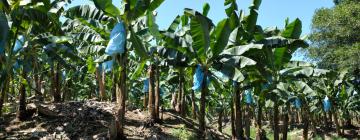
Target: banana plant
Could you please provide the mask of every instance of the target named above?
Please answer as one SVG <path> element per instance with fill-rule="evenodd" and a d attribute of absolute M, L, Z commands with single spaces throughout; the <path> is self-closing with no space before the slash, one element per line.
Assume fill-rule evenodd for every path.
<path fill-rule="evenodd" d="M 182 19 L 182 23 L 188 26 L 190 30 L 185 31 L 184 37 L 179 39 L 180 40 L 185 39 L 191 44 L 179 46 L 174 43 L 178 40 L 172 39 L 175 35 L 172 33 L 167 32 L 163 33 L 163 38 L 166 43 L 165 47 L 167 48 L 174 49 L 183 54 L 194 62 L 192 67 L 196 67 L 200 73 L 199 78 L 203 80 L 193 79 L 197 82 L 201 83 L 199 87 L 201 92 L 200 103 L 200 109 L 199 118 L 200 126 L 199 137 L 204 138 L 205 126 L 205 109 L 206 97 L 208 93 L 208 89 L 207 85 L 208 81 L 212 81 L 215 77 L 214 73 L 219 72 L 224 73 L 225 76 L 235 81 L 242 81 L 244 78 L 238 68 L 243 68 L 247 66 L 254 65 L 256 62 L 246 57 L 240 55 L 248 50 L 261 48 L 263 46 L 261 45 L 252 44 L 247 46 L 237 46 L 248 48 L 242 51 L 226 50 L 228 40 L 231 32 L 230 23 L 231 19 L 227 18 L 219 22 L 217 26 L 215 26 L 210 19 L 206 17 L 206 16 L 210 7 L 205 5 L 202 13 L 189 9 L 184 9 L 184 15 Z"/>
<path fill-rule="evenodd" d="M 115 119 L 116 132 L 115 130 L 113 134 L 111 134 L 111 138 L 120 139 L 125 137 L 123 132 L 125 111 L 125 102 L 127 93 L 126 86 L 127 81 L 126 76 L 128 57 L 129 48 L 130 50 L 134 50 L 136 54 L 142 57 L 146 57 L 145 51 L 142 50 L 141 43 L 137 34 L 136 33 L 134 22 L 135 22 L 140 18 L 146 15 L 151 13 L 158 7 L 159 7 L 164 0 L 141 1 L 123 0 L 120 9 L 119 9 L 112 4 L 112 0 L 93 0 L 96 8 L 113 20 L 107 20 L 100 22 L 94 22 L 104 25 L 108 24 L 112 27 L 121 26 L 124 28 L 124 32 L 120 33 L 123 36 L 128 37 L 125 42 L 123 46 L 115 46 L 123 49 L 123 51 L 112 56 L 115 61 L 115 66 L 119 66 L 120 68 L 114 70 L 115 76 L 115 81 L 114 81 L 116 88 L 117 102 L 120 106 Z M 76 15 L 81 18 L 93 17 L 97 15 L 91 13 L 96 10 L 80 12 L 75 10 Z M 91 28 L 91 22 L 95 20 L 93 19 L 86 21 L 82 25 L 90 25 Z M 103 17 L 99 17 L 97 21 L 106 19 Z M 110 41 L 114 39 L 117 36 L 112 36 Z M 106 38 L 105 43 L 106 43 L 109 38 Z"/>
<path fill-rule="evenodd" d="M 1 77 L 5 82 L 1 83 L 2 90 L 0 91 L 4 94 L 5 90 L 9 85 L 10 80 L 13 75 L 13 64 L 20 59 L 22 60 L 22 76 L 20 98 L 20 104 L 18 116 L 21 119 L 26 117 L 25 104 L 26 106 L 25 95 L 25 85 L 29 75 L 28 75 L 36 64 L 36 57 L 40 52 L 44 50 L 40 44 L 45 43 L 36 39 L 46 33 L 53 34 L 54 38 L 48 36 L 48 40 L 53 43 L 57 43 L 56 40 L 60 38 L 55 37 L 62 34 L 62 33 L 59 27 L 60 23 L 56 10 L 57 11 L 62 9 L 56 8 L 56 4 L 65 1 L 44 1 L 39 6 L 39 2 L 35 1 L 1 1 L 1 25 L 3 26 L 2 35 L 1 57 L 1 63 L 7 65 L 2 65 L 1 68 L 2 73 L 7 75 L 2 75 Z M 25 37 L 20 46 L 15 48 L 18 36 L 20 36 Z M 3 101 L 4 97 L 3 95 L 0 101 Z M 45 20 L 46 24 L 42 24 Z M 27 66 L 24 64 L 31 64 Z"/>
<path fill-rule="evenodd" d="M 319 98 L 323 100 L 327 97 L 330 103 L 330 110 L 324 109 L 319 109 L 312 107 L 312 110 L 324 111 L 324 114 L 328 113 L 333 115 L 335 119 L 335 124 L 338 135 L 344 133 L 340 129 L 341 124 L 340 124 L 339 120 L 344 119 L 346 123 L 342 124 L 343 126 L 347 125 L 351 125 L 350 112 L 356 114 L 357 112 L 358 104 L 357 106 L 359 95 L 355 94 L 356 89 L 354 83 L 355 77 L 350 73 L 346 69 L 341 71 L 332 71 L 324 78 L 319 79 L 315 79 L 312 86 L 319 94 Z M 321 102 L 317 104 L 323 104 Z M 327 119 L 324 120 L 327 122 Z"/>
<path fill-rule="evenodd" d="M 290 103 L 298 100 L 301 104 L 302 111 L 304 122 L 304 127 L 303 136 L 306 140 L 308 138 L 307 135 L 309 122 L 312 121 L 310 114 L 311 110 L 309 107 L 312 100 L 316 95 L 316 93 L 311 87 L 311 79 L 315 77 L 320 79 L 330 72 L 327 70 L 317 68 L 313 65 L 305 62 L 297 61 L 291 61 L 286 65 L 284 69 L 280 71 L 281 81 L 277 84 L 275 89 L 272 92 L 276 93 L 276 98 L 280 99 L 278 101 L 279 106 L 284 106 L 285 113 L 283 111 L 284 118 L 283 123 L 284 121 L 283 130 L 283 139 L 287 137 L 288 123 L 289 119 L 288 116 L 290 109 Z"/>
<path fill-rule="evenodd" d="M 165 65 L 172 68 L 176 70 L 175 75 L 171 75 L 170 79 L 177 79 L 176 82 L 179 86 L 178 93 L 176 101 L 176 105 L 175 110 L 183 116 L 185 115 L 185 105 L 186 107 L 185 101 L 186 93 L 187 89 L 185 88 L 188 82 L 186 82 L 188 78 L 187 73 L 192 73 L 193 69 L 190 64 L 192 59 L 188 59 L 183 53 L 179 52 L 175 49 L 170 48 L 166 47 L 159 47 L 158 53 Z M 165 46 L 170 45 L 174 47 L 185 47 L 190 46 L 191 42 L 185 38 L 190 38 L 190 35 L 187 33 L 189 29 L 184 23 L 179 30 L 178 28 L 181 22 L 181 18 L 187 18 L 184 16 L 177 16 L 170 25 L 166 31 L 159 31 L 163 34 L 162 39 L 163 37 L 162 45 Z M 195 107 L 195 97 L 193 91 L 191 91 L 192 96 L 191 101 L 192 99 L 192 113 L 194 118 L 196 118 Z"/>

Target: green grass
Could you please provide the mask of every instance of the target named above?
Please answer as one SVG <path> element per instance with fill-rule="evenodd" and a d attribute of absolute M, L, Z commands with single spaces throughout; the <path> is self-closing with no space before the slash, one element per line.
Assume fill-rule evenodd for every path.
<path fill-rule="evenodd" d="M 267 134 L 267 138 L 270 140 L 273 140 L 273 134 L 272 130 L 265 128 L 266 134 Z M 255 139 L 256 135 L 256 128 L 254 127 L 250 127 L 250 138 Z M 231 127 L 225 127 L 223 131 L 225 133 L 229 135 L 231 135 Z"/>
<path fill-rule="evenodd" d="M 185 125 L 182 124 L 179 128 L 173 128 L 171 134 L 175 137 L 176 137 L 180 139 L 192 140 L 196 140 L 196 134 L 192 132 L 187 129 L 186 129 Z"/>

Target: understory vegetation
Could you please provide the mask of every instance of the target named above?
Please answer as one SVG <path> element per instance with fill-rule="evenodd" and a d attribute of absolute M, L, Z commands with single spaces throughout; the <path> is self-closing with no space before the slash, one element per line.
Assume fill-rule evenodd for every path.
<path fill-rule="evenodd" d="M 240 10 L 236 0 L 225 0 L 224 4 L 226 16 L 216 24 L 208 17 L 211 6 L 205 2 L 202 11 L 186 8 L 175 18 L 167 29 L 159 29 L 156 10 L 165 0 L 121 0 L 121 7 L 116 7 L 111 0 L 92 0 L 93 5 L 79 5 L 67 7 L 71 0 L 0 0 L 0 139 L 195 139 L 260 139 L 355 139 L 360 137 L 360 91 L 359 46 L 359 2 L 350 0 L 336 1 L 336 5 L 331 9 L 319 9 L 314 17 L 312 32 L 309 38 L 302 36 L 302 23 L 300 19 L 284 19 L 285 27 L 263 27 L 257 22 L 261 0 L 254 0 L 246 11 Z M 307 53 L 308 61 L 293 61 L 292 56 L 299 50 Z M 340 26 L 340 22 L 350 23 Z M 349 5 L 352 11 L 346 10 Z M 328 18 L 334 16 L 339 18 L 334 19 Z M 345 17 L 340 21 L 332 21 Z"/>

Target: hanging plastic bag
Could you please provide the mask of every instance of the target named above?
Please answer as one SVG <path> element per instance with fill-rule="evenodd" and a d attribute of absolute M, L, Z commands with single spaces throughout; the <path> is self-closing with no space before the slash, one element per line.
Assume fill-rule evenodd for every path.
<path fill-rule="evenodd" d="M 143 91 L 144 93 L 149 92 L 149 80 L 147 77 L 144 81 Z"/>
<path fill-rule="evenodd" d="M 19 36 L 15 43 L 15 45 L 13 49 L 13 52 L 17 52 L 23 48 L 23 45 L 24 41 L 25 41 L 23 36 Z"/>
<path fill-rule="evenodd" d="M 196 91 L 199 91 L 201 89 L 204 76 L 204 74 L 202 70 L 200 65 L 198 65 L 196 69 L 195 73 L 193 77 L 193 85 L 192 89 Z"/>
<path fill-rule="evenodd" d="M 66 71 L 63 71 L 62 74 L 62 79 L 60 80 L 64 81 L 66 78 Z"/>
<path fill-rule="evenodd" d="M 331 106 L 329 98 L 326 96 L 323 101 L 324 111 L 327 112 L 330 110 Z"/>
<path fill-rule="evenodd" d="M 251 104 L 253 102 L 252 95 L 250 90 L 245 90 L 245 101 L 247 104 Z"/>
<path fill-rule="evenodd" d="M 106 61 L 102 63 L 102 69 L 100 69 L 105 71 L 105 73 L 110 72 L 112 71 L 114 60 L 108 60 L 110 61 Z"/>
<path fill-rule="evenodd" d="M 110 36 L 110 40 L 105 51 L 105 53 L 112 56 L 116 54 L 120 54 L 124 53 L 125 47 L 126 35 L 126 31 L 123 22 L 118 22 L 120 23 L 117 23 L 111 32 Z"/>
<path fill-rule="evenodd" d="M 20 68 L 20 65 L 18 61 L 20 60 L 16 60 L 14 64 L 13 65 L 14 70 L 16 70 Z"/>
<path fill-rule="evenodd" d="M 301 107 L 301 100 L 298 98 L 296 98 L 294 104 L 294 106 L 298 109 L 302 108 Z"/>

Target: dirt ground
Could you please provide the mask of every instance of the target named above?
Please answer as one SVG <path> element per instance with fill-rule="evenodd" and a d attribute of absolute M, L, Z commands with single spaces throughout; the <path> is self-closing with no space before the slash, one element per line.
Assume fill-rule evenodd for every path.
<path fill-rule="evenodd" d="M 109 102 L 87 101 L 83 102 L 70 102 L 62 103 L 40 104 L 41 107 L 51 111 L 54 114 L 48 115 L 44 115 L 40 113 L 35 113 L 30 119 L 21 122 L 15 119 L 16 114 L 12 113 L 4 114 L 2 119 L 0 119 L 0 139 L 41 139 L 45 140 L 50 139 L 108 139 L 109 135 L 109 127 L 113 120 L 113 113 L 115 109 L 115 104 Z M 159 115 L 161 115 L 163 122 L 160 124 L 156 124 L 153 126 L 148 126 L 147 121 L 147 112 L 137 109 L 133 110 L 126 111 L 126 120 L 125 133 L 128 139 L 179 139 L 172 135 L 172 131 L 177 128 L 183 128 L 185 123 L 187 131 L 196 133 L 197 128 L 197 124 L 191 120 L 179 117 L 170 111 L 165 111 Z M 209 135 L 216 139 L 228 139 L 228 136 L 211 129 L 209 129 Z"/>
<path fill-rule="evenodd" d="M 45 140 L 62 139 L 66 140 L 71 139 L 77 139 L 88 140 L 95 139 L 104 140 L 109 139 L 109 128 L 114 120 L 113 116 L 116 109 L 115 104 L 110 102 L 100 102 L 93 100 L 78 102 L 55 103 L 39 104 L 29 103 L 27 107 L 30 109 L 35 107 L 38 111 L 33 114 L 30 118 L 24 121 L 19 121 L 15 119 L 16 105 L 8 105 L 8 107 L 14 107 L 0 118 L 0 139 L 16 140 L 21 139 Z M 131 109 L 129 107 L 126 113 L 125 130 L 126 137 L 131 140 L 150 139 L 168 140 L 177 139 L 191 139 L 188 135 L 196 134 L 198 127 L 197 123 L 190 119 L 181 117 L 172 111 L 162 111 L 159 118 L 162 118 L 162 123 L 149 126 L 148 119 L 148 112 L 137 109 Z M 345 130 L 345 136 L 340 137 L 336 137 L 335 129 L 327 130 L 326 132 L 321 129 L 317 130 L 316 136 L 311 132 L 308 134 L 314 139 L 360 139 L 360 127 Z M 213 129 L 218 127 L 215 122 L 207 124 L 213 127 L 207 129 L 207 139 L 230 139 L 230 127 L 229 123 L 224 123 L 223 129 L 224 127 L 223 134 Z M 302 139 L 302 128 L 297 127 L 288 133 L 288 138 L 293 139 Z M 252 129 L 251 137 L 255 139 L 255 128 Z M 40 109 L 50 112 L 41 113 L 39 110 Z M 181 138 L 173 132 L 180 132 Z M 272 135 L 270 133 L 267 138 L 272 139 Z M 267 132 L 271 132 L 270 128 L 268 128 Z M 192 138 L 196 140 L 196 136 Z"/>

